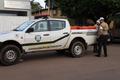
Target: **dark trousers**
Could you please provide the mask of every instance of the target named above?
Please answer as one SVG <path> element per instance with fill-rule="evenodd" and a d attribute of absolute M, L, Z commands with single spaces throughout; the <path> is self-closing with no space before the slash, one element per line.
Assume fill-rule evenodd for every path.
<path fill-rule="evenodd" d="M 104 54 L 104 56 L 107 56 L 107 43 L 108 35 L 101 35 L 98 40 L 98 56 L 100 56 L 102 51 L 102 47 L 103 48 Z"/>
<path fill-rule="evenodd" d="M 98 43 L 96 42 L 93 46 L 93 52 L 96 53 L 98 52 Z"/>

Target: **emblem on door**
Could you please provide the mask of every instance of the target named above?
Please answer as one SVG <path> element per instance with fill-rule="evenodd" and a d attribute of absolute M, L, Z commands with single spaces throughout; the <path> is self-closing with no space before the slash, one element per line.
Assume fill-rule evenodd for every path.
<path fill-rule="evenodd" d="M 35 39 L 38 43 L 39 41 L 40 43 L 41 37 L 40 35 L 36 35 L 35 38 Z"/>

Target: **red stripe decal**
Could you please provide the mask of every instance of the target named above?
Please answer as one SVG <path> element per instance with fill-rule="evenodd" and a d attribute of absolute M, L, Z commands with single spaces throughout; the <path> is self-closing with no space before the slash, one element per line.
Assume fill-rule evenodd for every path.
<path fill-rule="evenodd" d="M 71 30 L 87 30 L 96 29 L 96 27 L 94 26 L 71 26 Z"/>

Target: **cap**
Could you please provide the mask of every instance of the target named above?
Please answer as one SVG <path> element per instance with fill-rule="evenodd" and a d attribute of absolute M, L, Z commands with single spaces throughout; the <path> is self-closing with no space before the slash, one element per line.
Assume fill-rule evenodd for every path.
<path fill-rule="evenodd" d="M 100 17 L 100 20 L 104 20 L 104 17 Z"/>
<path fill-rule="evenodd" d="M 100 24 L 100 20 L 95 21 Z"/>

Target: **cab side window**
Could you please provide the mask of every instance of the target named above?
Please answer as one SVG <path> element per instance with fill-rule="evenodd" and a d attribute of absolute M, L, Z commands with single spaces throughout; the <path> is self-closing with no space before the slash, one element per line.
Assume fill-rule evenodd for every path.
<path fill-rule="evenodd" d="M 50 30 L 53 31 L 61 30 L 65 28 L 65 21 L 63 21 L 51 20 L 50 22 L 49 20 L 50 26 Z"/>
<path fill-rule="evenodd" d="M 32 27 L 34 30 L 34 32 L 39 32 L 48 31 L 48 28 L 47 21 L 42 21 L 35 23 Z"/>

